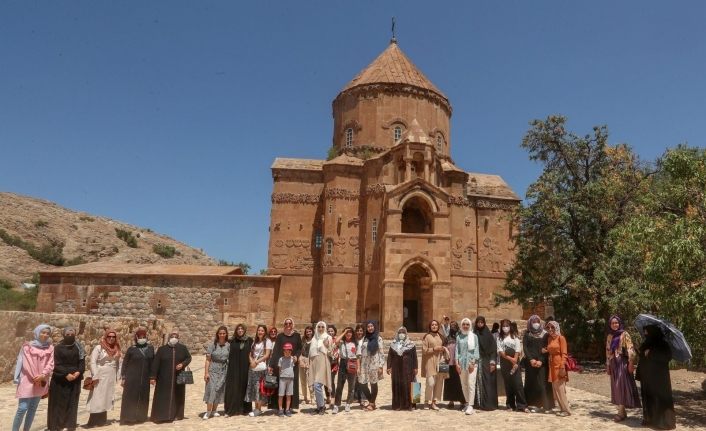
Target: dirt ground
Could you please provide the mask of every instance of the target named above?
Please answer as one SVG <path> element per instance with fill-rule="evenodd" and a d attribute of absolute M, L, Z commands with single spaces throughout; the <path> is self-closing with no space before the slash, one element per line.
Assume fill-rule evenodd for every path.
<path fill-rule="evenodd" d="M 700 425 L 706 428 L 706 393 L 702 388 L 702 383 L 706 378 L 706 373 L 681 369 L 671 370 L 670 374 L 677 416 L 681 418 L 680 422 L 686 425 L 696 426 Z M 603 396 L 610 397 L 610 387 L 609 378 L 604 368 L 597 363 L 584 363 L 582 373 L 570 373 L 569 386 Z M 639 411 L 634 413 L 640 415 Z"/>

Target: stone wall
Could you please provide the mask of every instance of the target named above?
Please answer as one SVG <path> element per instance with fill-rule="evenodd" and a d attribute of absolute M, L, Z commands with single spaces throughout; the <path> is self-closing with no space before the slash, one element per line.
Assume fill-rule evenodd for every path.
<path fill-rule="evenodd" d="M 148 336 L 151 344 L 158 346 L 163 343 L 165 329 L 163 319 L 141 319 L 126 317 L 89 315 L 79 314 L 43 313 L 12 311 L 0 311 L 0 331 L 3 335 L 0 339 L 0 382 L 11 381 L 18 352 L 23 343 L 33 339 L 33 329 L 43 322 L 52 326 L 52 338 L 55 343 L 62 339 L 61 330 L 67 326 L 74 326 L 78 333 L 78 339 L 84 344 L 88 355 L 104 334 L 104 328 L 110 327 L 116 331 L 123 351 L 133 344 L 134 330 L 141 325 L 148 329 Z"/>

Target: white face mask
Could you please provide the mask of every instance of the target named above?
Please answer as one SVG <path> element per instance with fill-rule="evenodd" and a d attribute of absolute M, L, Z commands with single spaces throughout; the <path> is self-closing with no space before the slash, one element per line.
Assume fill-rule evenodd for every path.
<path fill-rule="evenodd" d="M 169 343 L 171 346 L 175 346 L 178 342 L 179 341 L 178 338 L 174 337 L 173 337 L 169 339 Z"/>
<path fill-rule="evenodd" d="M 145 338 L 139 338 L 141 339 L 137 339 L 137 344 L 141 345 L 145 345 L 147 343 L 147 339 Z"/>
<path fill-rule="evenodd" d="M 503 326 L 502 329 L 503 332 L 507 334 L 508 333 L 510 332 L 510 327 L 506 326 Z"/>
<path fill-rule="evenodd" d="M 532 328 L 535 330 L 538 330 L 540 327 L 541 326 L 540 323 L 536 322 L 532 324 Z"/>
<path fill-rule="evenodd" d="M 406 338 L 407 337 L 406 334 L 402 333 L 400 333 L 399 336 L 400 341 L 404 341 Z"/>

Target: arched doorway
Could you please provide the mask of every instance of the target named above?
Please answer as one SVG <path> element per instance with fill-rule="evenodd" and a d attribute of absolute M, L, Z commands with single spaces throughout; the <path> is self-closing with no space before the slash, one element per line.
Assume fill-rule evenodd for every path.
<path fill-rule="evenodd" d="M 432 224 L 433 218 L 433 211 L 426 199 L 419 196 L 413 196 L 405 202 L 402 212 L 402 220 L 401 229 L 402 233 L 420 233 L 429 234 L 433 233 L 433 228 Z"/>
<path fill-rule="evenodd" d="M 409 332 L 422 332 L 426 331 L 426 320 L 429 319 L 432 311 L 430 282 L 432 281 L 428 270 L 420 264 L 414 264 L 407 269 L 404 274 L 403 297 L 403 324 Z"/>

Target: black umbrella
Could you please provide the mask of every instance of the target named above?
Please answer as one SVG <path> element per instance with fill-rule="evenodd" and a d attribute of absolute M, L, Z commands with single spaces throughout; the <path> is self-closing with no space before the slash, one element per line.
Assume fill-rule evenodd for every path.
<path fill-rule="evenodd" d="M 673 359 L 682 362 L 688 362 L 692 357 L 691 350 L 683 334 L 671 323 L 665 319 L 662 319 L 649 314 L 639 314 L 636 318 L 634 323 L 641 335 L 644 334 L 644 327 L 651 325 L 659 327 L 665 336 L 665 340 L 670 344 Z"/>

